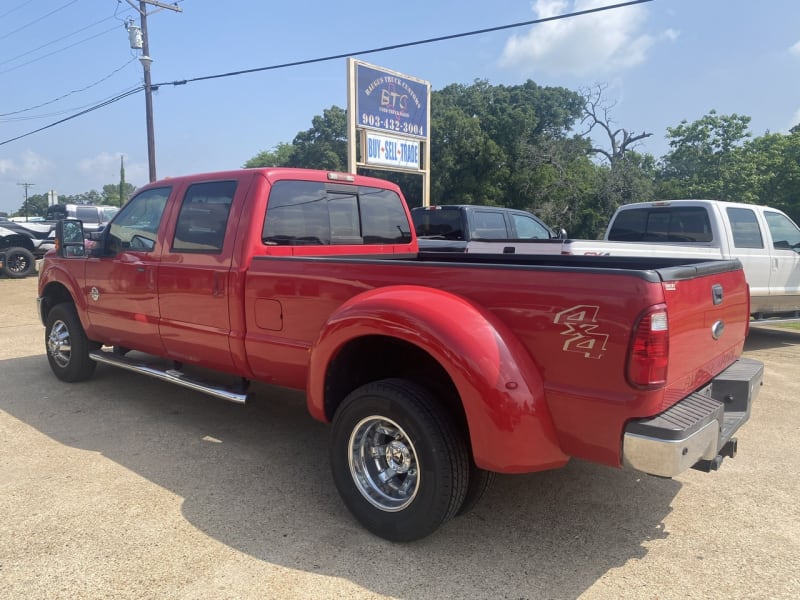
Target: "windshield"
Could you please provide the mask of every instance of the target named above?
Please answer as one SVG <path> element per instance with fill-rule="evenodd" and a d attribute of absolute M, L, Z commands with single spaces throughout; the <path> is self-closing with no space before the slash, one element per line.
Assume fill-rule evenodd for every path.
<path fill-rule="evenodd" d="M 102 210 L 102 218 L 101 216 L 102 222 L 107 222 L 111 220 L 119 211 L 119 207 L 104 207 Z"/>

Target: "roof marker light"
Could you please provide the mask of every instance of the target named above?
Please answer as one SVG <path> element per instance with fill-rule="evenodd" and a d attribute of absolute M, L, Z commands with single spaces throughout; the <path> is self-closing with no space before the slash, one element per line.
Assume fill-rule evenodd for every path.
<path fill-rule="evenodd" d="M 339 173 L 329 172 L 327 175 L 327 179 L 335 181 L 340 181 L 355 182 L 355 176 L 351 174 L 343 174 Z"/>

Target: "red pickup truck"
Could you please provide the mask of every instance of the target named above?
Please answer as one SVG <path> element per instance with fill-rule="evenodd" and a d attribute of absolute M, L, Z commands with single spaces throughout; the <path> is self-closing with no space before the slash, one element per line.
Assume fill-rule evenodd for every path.
<path fill-rule="evenodd" d="M 571 457 L 671 477 L 691 467 L 712 471 L 737 448 L 734 433 L 748 418 L 764 372 L 760 362 L 740 358 L 748 327 L 749 293 L 739 261 L 565 256 L 514 256 L 420 253 L 407 206 L 398 187 L 382 180 L 346 174 L 290 169 L 252 169 L 179 177 L 152 183 L 139 190 L 91 244 L 85 243 L 80 221 L 64 220 L 57 227 L 57 248 L 46 255 L 39 279 L 39 303 L 49 364 L 58 378 L 71 383 L 89 378 L 98 363 L 115 365 L 236 402 L 245 402 L 251 380 L 305 391 L 310 414 L 331 426 L 330 457 L 334 482 L 346 506 L 368 530 L 393 541 L 421 538 L 478 501 L 495 473 L 522 473 L 562 467 Z"/>

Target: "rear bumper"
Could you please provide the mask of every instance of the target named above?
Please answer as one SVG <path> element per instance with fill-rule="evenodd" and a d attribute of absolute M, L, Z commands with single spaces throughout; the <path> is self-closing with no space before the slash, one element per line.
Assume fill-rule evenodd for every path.
<path fill-rule="evenodd" d="M 749 419 L 751 405 L 761 387 L 763 375 L 763 364 L 758 361 L 742 358 L 715 377 L 708 386 L 690 395 L 655 417 L 631 421 L 625 427 L 623 438 L 623 465 L 651 474 L 664 477 L 672 477 L 692 467 L 707 471 L 718 468 L 724 455 L 731 456 L 735 453 L 735 441 L 731 436 Z"/>

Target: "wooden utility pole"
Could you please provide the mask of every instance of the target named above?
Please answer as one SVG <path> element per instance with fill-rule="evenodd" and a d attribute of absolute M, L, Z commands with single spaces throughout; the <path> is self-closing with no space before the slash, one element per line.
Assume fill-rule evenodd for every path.
<path fill-rule="evenodd" d="M 175 4 L 167 4 L 154 0 L 140 0 L 138 8 L 131 0 L 126 0 L 140 15 L 140 23 L 142 38 L 142 55 L 139 59 L 143 67 L 146 105 L 146 120 L 149 175 L 149 181 L 153 183 L 157 179 L 156 170 L 154 129 L 151 76 L 150 67 L 152 60 L 150 56 L 147 23 L 147 5 L 151 5 L 161 9 L 166 9 L 182 13 L 182 9 Z"/>

